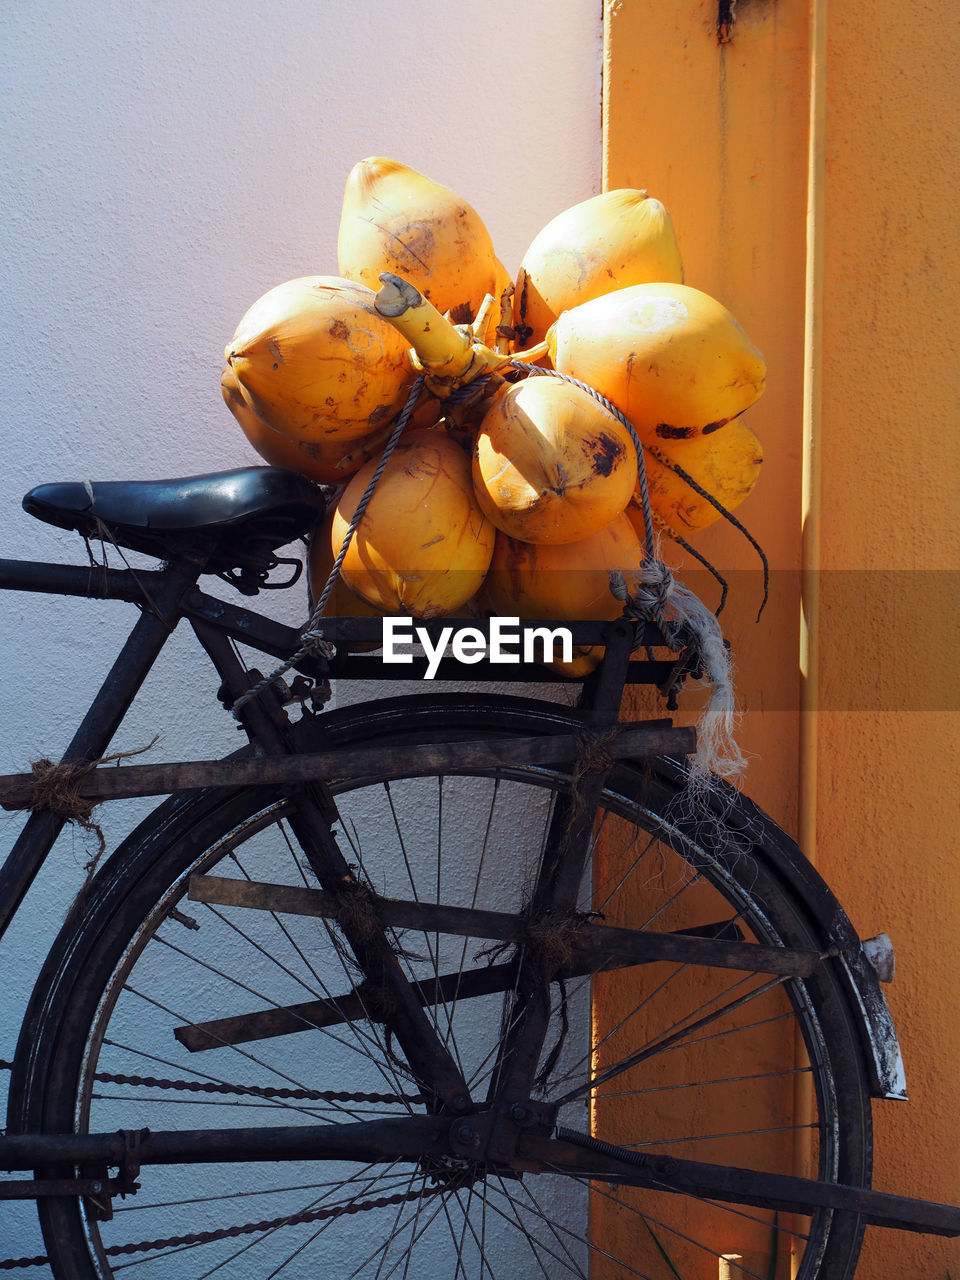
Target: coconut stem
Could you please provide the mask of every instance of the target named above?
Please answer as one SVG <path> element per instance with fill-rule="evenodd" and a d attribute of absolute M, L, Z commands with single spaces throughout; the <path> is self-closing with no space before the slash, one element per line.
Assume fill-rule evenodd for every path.
<path fill-rule="evenodd" d="M 414 362 L 424 372 L 428 389 L 437 397 L 446 398 L 462 386 L 509 363 L 509 359 L 476 340 L 469 326 L 455 326 L 445 317 L 409 282 L 391 273 L 380 273 L 381 288 L 373 301 L 376 311 L 390 321 L 411 345 L 416 358 Z"/>

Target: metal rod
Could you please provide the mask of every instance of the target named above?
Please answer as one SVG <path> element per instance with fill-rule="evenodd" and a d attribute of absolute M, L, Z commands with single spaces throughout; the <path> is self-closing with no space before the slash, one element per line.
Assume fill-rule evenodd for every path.
<path fill-rule="evenodd" d="M 416 627 L 427 633 L 434 644 L 445 628 L 462 626 L 478 632 L 488 640 L 495 623 L 504 644 L 522 654 L 523 641 L 508 638 L 515 634 L 521 637 L 535 630 L 561 630 L 569 632 L 575 646 L 605 643 L 612 629 L 618 627 L 621 621 L 524 619 L 511 620 L 509 635 L 503 633 L 504 620 L 484 618 L 453 619 L 452 618 L 416 619 Z M 382 640 L 383 619 L 378 617 L 334 617 L 321 620 L 316 629 L 333 642 L 348 647 L 353 643 L 368 643 Z M 655 624 L 645 623 L 639 639 L 631 647 L 665 647 L 664 637 Z M 518 664 L 512 662 L 509 669 L 514 670 Z"/>
<path fill-rule="evenodd" d="M 77 566 L 40 562 L 0 559 L 0 590 L 15 590 L 102 599 L 107 598 L 135 602 L 144 600 L 147 592 L 156 595 L 169 575 L 164 570 L 120 570 L 101 565 Z"/>
<path fill-rule="evenodd" d="M 605 748 L 616 730 L 628 660 L 635 643 L 635 627 L 629 619 L 620 619 L 609 626 L 603 658 L 593 680 L 585 686 L 583 704 L 587 730 L 567 789 L 558 795 L 551 818 L 543 855 L 530 900 L 530 916 L 543 920 L 554 912 L 566 917 L 575 910 L 583 871 L 589 855 L 597 809 L 614 758 Z M 559 966 L 547 960 L 543 948 L 532 946 L 522 949 L 516 992 L 505 1022 L 505 1030 L 486 1094 L 489 1102 L 521 1102 L 532 1094 L 551 1018 L 550 982 Z M 515 1137 L 502 1118 L 497 1118 L 491 1138 L 491 1149 L 508 1150 Z M 602 745 L 587 741 L 590 735 L 602 735 Z"/>
<path fill-rule="evenodd" d="M 191 1053 L 285 1035 L 317 1030 L 370 1016 L 361 990 L 354 988 L 339 995 L 202 1022 L 185 1024 L 174 1029 L 174 1035 Z M 518 965 L 514 959 L 505 963 L 486 965 L 476 969 L 458 970 L 412 983 L 416 997 L 424 1006 L 444 1004 L 455 998 L 459 1001 L 514 990 Z M 590 955 L 563 966 L 563 977 L 570 978 L 645 962 L 628 957 L 622 960 L 606 956 L 601 963 Z M 729 938 L 729 926 L 725 923 L 700 929 L 695 936 Z"/>
<path fill-rule="evenodd" d="M 344 903 L 349 896 L 359 909 L 349 920 L 341 916 L 338 924 L 368 985 L 370 1003 L 389 1011 L 384 1019 L 395 1036 L 420 1087 L 456 1111 L 469 1105 L 468 1088 L 450 1050 L 429 1020 L 398 959 L 392 942 L 369 912 L 363 912 L 364 889 L 339 846 L 333 827 L 339 817 L 330 791 L 323 780 L 314 775 L 292 793 L 286 816 L 293 834 L 322 888 L 340 895 Z M 292 727 L 273 684 L 267 682 L 256 697 L 245 702 L 239 714 L 245 729 L 269 757 L 286 758 L 293 749 Z M 245 669 L 226 637 L 203 624 L 194 623 L 195 632 L 222 677 L 224 688 L 232 699 L 245 689 L 259 686 L 259 674 Z"/>
<path fill-rule="evenodd" d="M 566 938 L 573 954 L 572 965 L 590 971 L 636 963 L 664 962 L 694 964 L 795 977 L 809 975 L 822 961 L 820 953 L 670 932 L 660 932 L 584 922 Z M 380 923 L 395 928 L 518 943 L 528 938 L 533 921 L 512 913 L 371 896 L 370 905 Z M 277 885 L 238 879 L 198 875 L 191 878 L 188 895 L 192 901 L 335 919 L 341 906 L 334 894 L 306 887 Z"/>
<path fill-rule="evenodd" d="M 355 1123 L 291 1126 L 141 1132 L 138 1147 L 138 1160 L 141 1165 L 241 1162 L 314 1159 L 354 1159 L 363 1163 L 404 1159 L 412 1160 L 448 1150 L 444 1141 L 450 1117 L 404 1116 Z M 12 1171 L 59 1165 L 98 1164 L 121 1166 L 127 1151 L 123 1133 L 8 1135 L 0 1138 L 0 1168 Z"/>
<path fill-rule="evenodd" d="M 378 654 L 337 653 L 329 662 L 330 676 L 343 679 L 422 680 L 429 666 L 426 658 L 414 656 L 411 664 L 401 665 L 386 665 Z M 472 665 L 466 665 L 454 658 L 441 658 L 433 676 L 438 681 L 467 680 L 473 683 L 502 683 L 504 679 L 504 666 L 485 661 Z M 589 676 L 572 676 L 541 663 L 522 663 L 509 667 L 511 681 L 531 683 L 574 685 L 581 684 Z M 627 666 L 625 683 L 662 686 L 676 670 L 676 660 L 633 660 Z"/>
<path fill-rule="evenodd" d="M 97 769 L 76 785 L 81 798 L 98 801 L 144 795 L 164 795 L 183 790 L 252 785 L 286 785 L 334 778 L 390 775 L 402 771 L 427 775 L 437 772 L 570 762 L 577 758 L 581 743 L 573 734 L 516 739 L 484 740 L 469 743 L 427 744 L 365 748 L 258 758 L 116 766 Z M 624 758 L 664 754 L 687 755 L 696 750 L 696 731 L 691 727 L 671 727 L 667 721 L 628 726 L 609 747 L 609 755 Z M 30 806 L 35 782 L 31 774 L 0 775 L 0 806 L 11 810 Z"/>
<path fill-rule="evenodd" d="M 522 1154 L 579 1177 L 600 1179 L 725 1202 L 749 1205 L 791 1213 L 809 1214 L 818 1208 L 861 1214 L 867 1223 L 888 1228 L 954 1236 L 960 1234 L 960 1207 L 896 1196 L 865 1188 L 639 1152 L 609 1144 L 561 1127 L 554 1141 L 531 1135 L 523 1140 Z"/>
<path fill-rule="evenodd" d="M 527 1131 L 519 1139 L 518 1150 L 525 1169 L 534 1163 L 578 1179 L 592 1179 L 807 1215 L 819 1209 L 860 1214 L 869 1224 L 895 1229 L 952 1236 L 960 1235 L 960 1207 L 896 1196 L 864 1188 L 639 1152 L 609 1144 L 561 1127 L 553 1140 Z M 245 1163 L 290 1160 L 349 1160 L 365 1164 L 438 1157 L 452 1153 L 449 1116 L 406 1116 L 354 1123 L 304 1126 L 140 1132 L 137 1147 L 139 1164 Z M 63 1165 L 98 1164 L 121 1167 L 128 1147 L 122 1133 L 8 1135 L 0 1138 L 0 1168 L 11 1171 Z"/>

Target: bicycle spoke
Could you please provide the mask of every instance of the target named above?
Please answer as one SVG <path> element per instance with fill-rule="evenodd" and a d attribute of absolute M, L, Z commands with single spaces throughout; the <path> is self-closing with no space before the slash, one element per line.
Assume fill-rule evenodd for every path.
<path fill-rule="evenodd" d="M 759 1127 L 745 1129 L 711 1132 L 700 1134 L 680 1135 L 637 1142 L 623 1143 L 624 1149 L 639 1150 L 645 1148 L 689 1144 L 748 1136 L 758 1136 L 774 1133 L 796 1133 L 806 1130 L 814 1130 L 818 1127 L 814 1123 L 805 1125 L 783 1125 Z"/>
<path fill-rule="evenodd" d="M 594 1095 L 597 1101 L 627 1096 L 636 1097 L 653 1094 L 699 1089 L 725 1084 L 738 1084 L 767 1079 L 778 1079 L 786 1077 L 812 1074 L 812 1068 L 808 1066 L 733 1076 L 717 1077 L 710 1079 L 673 1083 L 616 1091 L 605 1091 Z"/>
<path fill-rule="evenodd" d="M 342 973 L 348 979 L 364 1010 L 365 1020 L 362 1026 L 352 1019 L 347 1025 L 357 1042 L 357 1050 L 372 1062 L 376 1062 L 379 1070 L 385 1081 L 401 1092 L 398 1076 L 388 1068 L 397 1065 L 388 1051 L 376 1021 L 371 1016 L 363 994 L 352 981 L 353 956 L 345 947 L 334 930 L 329 920 L 323 919 L 321 926 L 333 952 L 337 955 Z M 293 860 L 297 866 L 305 885 L 310 885 L 305 868 L 296 856 L 295 844 L 284 822 L 279 822 L 278 826 Z M 334 999 L 327 984 L 317 974 L 317 979 L 325 999 Z M 322 1029 L 334 1039 L 340 1039 L 329 1032 L 327 1028 Z"/>
<path fill-rule="evenodd" d="M 357 1043 L 352 1047 L 372 1061 L 383 1051 L 384 1047 L 373 1022 L 368 1020 L 367 1025 L 374 1030 L 368 1034 L 365 1028 L 355 1021 L 350 1021 L 345 1024 Z M 267 997 L 264 993 L 255 991 L 238 980 L 224 974 L 206 961 L 170 942 L 158 933 L 156 939 L 198 965 L 209 969 L 217 975 L 255 995 L 275 1009 L 289 1013 L 289 1006 Z M 339 1043 L 350 1046 L 348 1041 L 332 1032 L 325 1026 L 318 1025 L 302 1014 L 296 1014 L 300 1019 L 305 1030 L 318 1030 Z M 243 937 L 282 971 L 287 972 L 266 949 L 253 942 L 243 930 L 227 922 Z M 320 998 L 331 1000 L 336 999 L 322 981 Z M 400 1092 L 398 1077 L 384 1074 L 384 1079 Z M 340 944 L 334 940 L 334 949 L 340 952 Z M 214 1032 L 202 1028 L 208 1036 L 215 1036 Z M 313 996 L 319 994 L 305 986 Z M 228 1041 L 220 1041 L 221 1045 L 226 1046 Z M 191 1027 L 197 1027 L 196 1023 L 188 1023 Z M 348 970 L 344 969 L 346 976 L 350 977 Z M 213 912 L 218 917 L 220 912 Z"/>
<path fill-rule="evenodd" d="M 134 1047 L 123 1045 L 113 1041 L 105 1040 L 104 1044 L 110 1047 L 116 1047 L 148 1061 L 154 1062 L 181 1070 L 193 1071 L 203 1080 L 219 1084 L 225 1083 L 221 1078 L 200 1072 L 182 1063 L 176 1063 Z M 311 1109 L 296 1105 L 288 1099 L 277 1098 L 275 1106 L 300 1114 L 312 1115 Z M 156 1003 L 127 985 L 126 990 L 152 1004 Z M 303 1087 L 295 1081 L 287 1079 L 295 1089 L 303 1091 Z M 255 1058 L 250 1059 L 258 1065 L 263 1065 Z M 212 1103 L 208 1099 L 208 1105 L 220 1105 L 217 1103 Z"/>
<path fill-rule="evenodd" d="M 407 878 L 414 900 L 418 903 L 422 901 L 416 878 L 412 869 L 410 856 L 398 814 L 394 803 L 389 781 L 383 785 L 394 826 L 394 830 L 398 840 L 406 872 Z M 423 938 L 431 960 L 435 968 L 439 971 L 439 958 L 436 951 L 432 949 L 429 934 L 423 930 Z M 458 1060 L 458 1067 L 463 1071 L 462 1065 Z"/>
<path fill-rule="evenodd" d="M 253 949 L 270 961 L 276 968 L 290 977 L 306 992 L 317 999 L 320 995 L 318 988 L 307 983 L 288 966 L 282 963 L 274 952 L 257 941 L 246 931 L 213 904 L 204 902 L 203 906 L 226 927 L 234 931 Z M 270 917 L 279 925 L 279 919 L 275 912 L 270 912 Z M 289 931 L 281 927 L 283 935 L 289 938 Z M 165 941 L 159 933 L 158 940 Z"/>
<path fill-rule="evenodd" d="M 232 1190 L 217 1194 L 207 1194 L 201 1197 L 185 1198 L 161 1202 L 148 1202 L 138 1199 L 130 1203 L 122 1203 L 114 1206 L 114 1216 L 125 1213 L 136 1213 L 154 1209 L 186 1207 L 192 1204 L 207 1204 L 218 1200 L 234 1202 L 240 1199 L 270 1195 L 288 1194 L 292 1192 L 342 1189 L 343 1183 L 341 1178 L 323 1183 L 297 1184 L 274 1187 L 259 1188 L 255 1190 Z"/>
<path fill-rule="evenodd" d="M 568 1068 L 564 1080 L 579 1075 L 591 1059 L 595 1058 L 601 1049 L 612 1041 L 632 1020 L 636 1018 L 669 986 L 685 971 L 686 966 L 679 966 L 649 992 L 615 1025 L 610 1027 L 600 1039 L 590 1045 L 584 1054 Z M 554 1083 L 556 1087 L 563 1082 L 558 1080 Z"/>
<path fill-rule="evenodd" d="M 479 900 L 480 884 L 486 862 L 493 822 L 493 818 L 498 799 L 501 779 L 498 777 L 494 780 L 492 794 L 488 808 L 484 834 L 476 869 L 472 881 L 472 891 L 469 905 L 471 909 L 476 908 Z M 448 1030 L 445 1042 L 448 1046 L 453 1036 L 453 1020 L 458 1004 L 460 985 L 458 981 L 448 1005 Z M 462 977 L 469 940 L 465 937 L 461 940 L 458 967 L 458 973 Z"/>
<path fill-rule="evenodd" d="M 651 1276 L 626 1263 L 624 1259 L 615 1257 L 596 1242 L 591 1240 L 583 1233 L 578 1233 L 562 1222 L 555 1223 L 551 1220 L 550 1225 L 584 1246 L 591 1254 L 608 1259 L 616 1263 L 627 1274 L 635 1276 L 642 1280 L 654 1280 Z M 562 1258 L 538 1240 L 538 1247 L 544 1248 L 544 1252 L 562 1263 Z M 498 1206 L 491 1204 L 491 1209 L 507 1221 L 512 1222 L 510 1216 Z M 524 1229 L 523 1234 L 530 1239 L 529 1233 Z"/>
<path fill-rule="evenodd" d="M 567 1093 L 559 1101 L 563 1103 L 580 1096 L 611 1078 L 639 1064 L 647 1059 L 683 1041 L 692 1031 L 701 1029 L 783 984 L 787 979 L 778 977 L 760 985 L 748 993 L 690 1024 L 683 1026 L 682 1019 L 672 1025 L 680 1030 L 668 1029 L 659 1037 L 633 1052 L 616 1064 L 600 1072 L 575 1090 Z M 728 994 L 752 979 L 753 975 L 749 976 L 728 988 L 723 994 Z M 721 997 L 717 996 L 710 1001 L 708 1005 Z"/>
<path fill-rule="evenodd" d="M 635 857 L 633 862 L 612 888 L 608 890 L 605 896 L 597 901 L 595 909 L 603 914 L 618 895 L 622 893 L 631 878 L 640 867 L 650 850 L 656 847 L 657 843 L 656 837 L 651 835 L 642 849 Z"/>
<path fill-rule="evenodd" d="M 474 1185 L 472 1182 L 468 1190 L 467 1206 L 464 1208 L 459 1189 L 455 1190 L 453 1197 L 456 1201 L 462 1215 L 463 1221 L 459 1236 L 455 1233 L 453 1224 L 447 1209 L 447 1219 L 450 1226 L 451 1238 L 455 1240 L 457 1263 L 456 1271 L 453 1280 L 462 1277 L 467 1280 L 467 1275 L 464 1264 L 465 1242 L 468 1231 L 475 1243 L 478 1239 L 470 1217 L 470 1209 L 474 1196 Z"/>
<path fill-rule="evenodd" d="M 621 1209 L 636 1215 L 646 1224 L 651 1224 L 692 1245 L 698 1250 L 712 1258 L 717 1258 L 716 1252 L 711 1246 L 707 1245 L 668 1223 L 637 1208 L 626 1201 L 620 1196 L 605 1187 L 599 1188 L 592 1183 L 596 1194 L 612 1201 Z M 751 1280 L 766 1280 L 768 1278 L 739 1263 L 735 1263 L 736 1269 Z M 703 1203 L 714 1204 L 714 1202 L 703 1199 Z"/>
<path fill-rule="evenodd" d="M 525 1197 L 533 1206 L 537 1215 L 545 1224 L 568 1260 L 568 1264 L 582 1280 L 587 1280 L 586 1274 L 578 1264 L 562 1239 L 559 1231 L 551 1217 L 544 1211 L 530 1187 L 525 1182 L 521 1187 Z M 499 1190 L 503 1193 L 523 1234 L 530 1235 L 523 1226 L 519 1211 L 513 1198 L 508 1195 L 503 1178 L 498 1175 Z M 538 1254 L 536 1254 L 536 1260 L 546 1280 L 553 1280 L 546 1270 Z"/>
<path fill-rule="evenodd" d="M 320 983 L 319 975 L 303 950 L 297 942 L 280 916 L 271 911 L 271 916 L 279 930 L 287 939 L 290 945 L 313 978 L 315 982 Z M 309 881 L 300 862 L 296 856 L 296 852 L 285 823 L 278 821 L 276 825 L 285 844 L 289 855 L 305 887 L 309 887 Z M 244 879 L 251 883 L 253 879 L 247 871 L 234 849 L 230 855 L 230 859 L 237 867 Z"/>
<path fill-rule="evenodd" d="M 305 1087 L 301 1081 L 291 1076 L 274 1065 L 235 1045 L 227 1045 L 231 1050 L 240 1056 L 266 1069 L 273 1074 L 286 1081 L 294 1087 L 300 1089 Z M 187 1025 L 193 1025 L 179 1013 L 154 998 L 150 997 L 127 984 L 124 989 L 147 1003 L 176 1018 Z M 300 1110 L 291 1105 L 290 1110 Z"/>
<path fill-rule="evenodd" d="M 270 912 L 270 916 L 278 923 L 283 933 L 290 941 L 294 949 L 307 966 L 317 983 L 323 998 L 332 999 L 332 994 L 302 950 L 294 940 L 291 933 L 274 912 Z M 276 825 L 282 837 L 290 856 L 305 887 L 309 887 L 312 882 L 303 864 L 297 856 L 295 843 L 292 839 L 285 822 L 279 821 Z M 359 1051 L 366 1056 L 370 1053 L 362 1030 L 353 1022 L 349 1022 L 349 1028 L 356 1040 Z M 248 874 L 233 850 L 231 857 L 248 881 L 252 881 L 252 877 Z M 371 1036 L 370 1041 L 377 1044 L 377 1052 L 382 1052 L 383 1046 L 378 1036 Z M 324 1033 L 345 1044 L 341 1037 L 336 1036 L 327 1028 L 323 1028 Z M 332 939 L 334 935 L 328 930 L 328 936 Z"/>

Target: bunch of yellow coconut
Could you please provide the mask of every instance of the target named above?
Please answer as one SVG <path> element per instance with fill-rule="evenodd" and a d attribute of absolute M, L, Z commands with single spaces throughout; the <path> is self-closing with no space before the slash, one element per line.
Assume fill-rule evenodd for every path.
<path fill-rule="evenodd" d="M 489 233 L 475 210 L 454 192 L 393 160 L 377 157 L 357 163 L 347 180 L 338 241 L 339 275 L 298 278 L 270 290 L 246 312 L 226 350 L 222 396 L 261 457 L 338 488 L 338 498 L 311 541 L 310 578 L 315 592 L 323 586 L 362 496 L 402 415 L 406 423 L 349 544 L 328 613 L 398 613 L 422 618 L 482 611 L 540 619 L 614 618 L 624 607 L 610 586 L 638 576 L 645 552 L 636 449 L 631 431 L 586 388 L 592 388 L 630 420 L 643 446 L 654 522 L 668 535 L 685 537 L 721 517 L 704 492 L 730 511 L 754 488 L 762 457 L 758 439 L 739 416 L 761 395 L 766 371 L 762 356 L 722 304 L 684 283 L 672 221 L 663 205 L 640 190 L 616 190 L 586 200 L 556 217 L 532 240 L 514 282 L 496 256 Z M 555 370 L 585 385 L 521 369 L 524 365 Z M 426 388 L 411 414 L 410 391 L 420 374 Z M 586 654 L 569 670 L 580 675 L 596 658 Z"/>

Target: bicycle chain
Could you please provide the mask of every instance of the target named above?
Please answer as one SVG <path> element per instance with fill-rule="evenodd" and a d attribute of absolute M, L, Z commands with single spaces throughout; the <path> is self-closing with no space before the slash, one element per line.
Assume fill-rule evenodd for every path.
<path fill-rule="evenodd" d="M 99 1083 L 125 1084 L 169 1090 L 240 1095 L 287 1100 L 339 1103 L 421 1104 L 427 1099 L 422 1095 L 404 1095 L 388 1093 L 333 1091 L 319 1091 L 293 1088 L 246 1085 L 234 1085 L 218 1082 L 173 1080 L 164 1078 L 135 1076 L 97 1072 L 93 1078 Z"/>
<path fill-rule="evenodd" d="M 445 1188 L 437 1187 L 419 1191 L 410 1191 L 332 1207 L 306 1210 L 296 1214 L 215 1230 L 109 1247 L 104 1251 L 109 1256 L 129 1255 L 135 1252 L 209 1243 L 255 1233 L 272 1231 L 284 1226 L 294 1226 L 336 1217 L 355 1214 L 371 1209 L 385 1208 L 441 1193 Z"/>
<path fill-rule="evenodd" d="M 283 1087 L 239 1085 L 210 1081 L 193 1081 L 99 1072 L 93 1077 L 97 1083 L 121 1084 L 165 1090 L 239 1095 L 297 1101 L 314 1101 L 336 1103 L 362 1103 L 419 1105 L 428 1100 L 424 1095 L 408 1095 L 369 1092 L 321 1091 Z M 12 1070 L 13 1063 L 0 1058 L 0 1069 Z"/>
<path fill-rule="evenodd" d="M 269 1232 L 285 1226 L 294 1226 L 362 1212 L 369 1210 L 389 1207 L 443 1193 L 446 1187 L 439 1186 L 416 1191 L 409 1191 L 333 1207 L 306 1210 L 296 1214 L 208 1231 L 130 1243 L 106 1248 L 103 1253 L 109 1257 L 119 1257 L 141 1252 L 206 1244 L 259 1232 Z M 47 1257 L 0 1260 L 0 1271 L 43 1265 L 50 1261 Z"/>
<path fill-rule="evenodd" d="M 125 1084 L 160 1089 L 215 1094 L 248 1095 L 286 1100 L 340 1103 L 396 1103 L 416 1105 L 426 1101 L 425 1096 L 367 1092 L 327 1091 L 248 1085 L 238 1085 L 209 1081 L 190 1081 L 99 1072 L 94 1077 L 98 1083 Z M 209 1243 L 259 1231 L 265 1231 L 400 1204 L 423 1195 L 437 1194 L 442 1187 L 422 1192 L 411 1192 L 372 1199 L 334 1208 L 319 1209 L 257 1223 L 246 1224 L 214 1231 L 112 1247 L 105 1250 L 108 1257 L 156 1249 Z M 49 1261 L 45 1255 L 26 1258 L 0 1260 L 0 1272 L 44 1265 Z M 0 1058 L 0 1069 L 12 1069 L 13 1063 Z"/>

